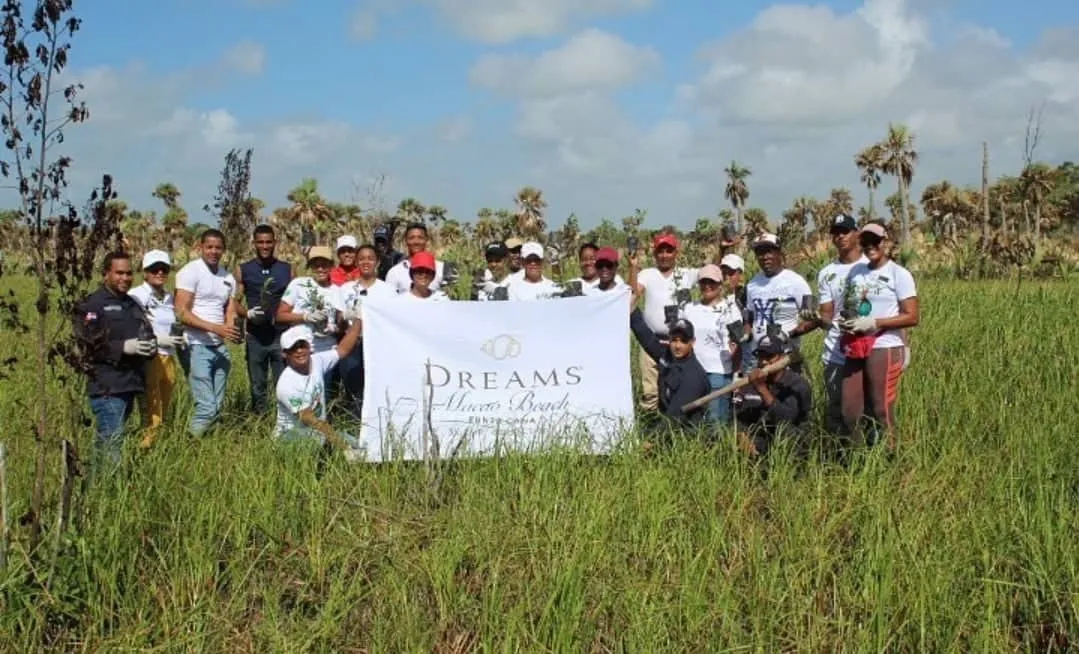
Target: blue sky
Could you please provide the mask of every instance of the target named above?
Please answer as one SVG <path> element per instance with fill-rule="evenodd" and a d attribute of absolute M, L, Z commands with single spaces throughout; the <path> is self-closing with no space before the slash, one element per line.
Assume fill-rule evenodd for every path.
<path fill-rule="evenodd" d="M 641 0 L 325 0 L 315 4 L 288 0 L 181 0 L 146 3 L 96 0 L 80 4 L 83 26 L 73 46 L 70 78 L 84 81 L 92 120 L 68 132 L 67 150 L 76 160 L 71 192 L 79 199 L 103 170 L 114 174 L 129 205 L 153 209 L 152 185 L 167 180 L 177 184 L 192 215 L 212 197 L 224 154 L 231 147 L 255 148 L 253 192 L 275 207 L 303 176 L 317 177 L 328 199 L 392 206 L 404 196 L 447 206 L 453 216 L 469 220 L 480 206 L 511 207 L 514 190 L 529 183 L 545 190 L 552 223 L 574 210 L 586 225 L 647 208 L 652 222 L 688 225 L 723 206 L 723 167 L 733 159 L 752 168 L 750 203 L 777 215 L 799 195 L 824 196 L 831 187 L 847 186 L 864 200 L 851 159 L 856 150 L 881 136 L 890 120 L 911 124 L 923 156 L 915 187 L 946 176 L 960 183 L 975 182 L 981 141 L 988 140 L 1001 173 L 1018 164 L 1025 115 L 1033 103 L 1046 102 L 1044 159 L 1077 158 L 1079 67 L 1079 3 L 1021 3 L 981 0 L 845 0 L 818 4 Z M 370 179 L 385 175 L 382 196 L 369 198 Z"/>

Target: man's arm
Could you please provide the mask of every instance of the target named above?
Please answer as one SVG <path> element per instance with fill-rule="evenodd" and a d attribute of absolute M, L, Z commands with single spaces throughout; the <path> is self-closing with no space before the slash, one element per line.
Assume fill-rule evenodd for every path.
<path fill-rule="evenodd" d="M 660 358 L 664 355 L 666 349 L 655 334 L 646 324 L 639 309 L 634 309 L 631 314 L 630 319 L 630 323 L 631 329 L 641 347 L 649 357 L 658 362 Z"/>
<path fill-rule="evenodd" d="M 215 334 L 226 340 L 234 341 L 238 339 L 238 333 L 230 322 L 220 325 L 206 321 L 195 315 L 192 311 L 194 295 L 191 291 L 177 289 L 174 302 L 177 319 L 182 325 Z"/>
<path fill-rule="evenodd" d="M 108 333 L 102 321 L 103 315 L 103 307 L 89 299 L 77 305 L 73 321 L 73 332 L 77 341 L 82 345 L 92 362 L 114 364 L 118 363 L 123 355 L 123 339 L 117 339 Z"/>
<path fill-rule="evenodd" d="M 233 299 L 245 297 L 245 288 L 242 279 L 241 270 L 238 264 L 234 269 L 232 274 L 236 282 L 236 290 Z M 248 315 L 246 305 L 237 301 L 235 301 L 234 314 L 246 319 Z M 231 325 L 233 321 L 227 319 L 226 322 Z"/>
<path fill-rule="evenodd" d="M 355 347 L 362 332 L 362 320 L 356 319 L 349 327 L 335 348 L 339 359 L 343 359 L 349 356 Z"/>
<path fill-rule="evenodd" d="M 346 450 L 350 448 L 344 440 L 333 428 L 328 422 L 319 419 L 312 409 L 304 409 L 299 412 L 298 417 L 302 424 L 320 433 L 336 448 L 342 450 Z"/>

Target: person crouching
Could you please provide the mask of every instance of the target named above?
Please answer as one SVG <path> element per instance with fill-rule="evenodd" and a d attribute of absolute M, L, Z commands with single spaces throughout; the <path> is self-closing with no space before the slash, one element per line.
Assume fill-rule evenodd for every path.
<path fill-rule="evenodd" d="M 691 322 L 681 318 L 670 325 L 668 333 L 669 343 L 665 345 L 647 325 L 640 310 L 635 308 L 631 314 L 631 329 L 642 349 L 658 366 L 658 405 L 661 414 L 669 420 L 683 426 L 700 424 L 706 416 L 706 406 L 683 412 L 682 406 L 709 393 L 711 389 L 708 376 L 694 354 L 694 329 Z"/>
<path fill-rule="evenodd" d="M 732 401 L 739 429 L 739 445 L 752 456 L 764 456 L 778 437 L 793 440 L 797 457 L 803 457 L 807 451 L 807 440 L 804 433 L 812 410 L 812 393 L 810 385 L 802 375 L 788 368 L 768 373 L 764 369 L 794 351 L 790 341 L 781 334 L 769 334 L 760 338 L 754 353 L 758 366 L 747 375 L 750 385 L 736 393 Z"/>

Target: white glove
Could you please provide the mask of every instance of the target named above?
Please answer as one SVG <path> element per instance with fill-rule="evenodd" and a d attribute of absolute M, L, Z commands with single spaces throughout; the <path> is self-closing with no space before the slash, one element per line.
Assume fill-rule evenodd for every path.
<path fill-rule="evenodd" d="M 804 310 L 800 310 L 798 314 L 800 320 L 804 322 L 810 322 L 816 324 L 820 323 L 821 317 L 819 310 L 814 311 Z"/>
<path fill-rule="evenodd" d="M 265 313 L 262 307 L 258 306 L 247 309 L 247 318 L 250 320 L 258 320 L 265 316 Z"/>
<path fill-rule="evenodd" d="M 347 322 L 352 323 L 356 321 L 361 319 L 361 309 L 358 307 L 354 307 L 356 308 L 349 309 L 344 312 L 343 317 Z"/>
<path fill-rule="evenodd" d="M 183 336 L 178 336 L 166 335 L 158 337 L 158 344 L 162 347 L 170 347 L 180 349 L 186 346 L 186 342 Z"/>
<path fill-rule="evenodd" d="M 325 321 L 328 315 L 324 311 L 317 310 L 304 313 L 304 322 L 310 325 L 314 325 L 319 324 Z"/>
<path fill-rule="evenodd" d="M 855 334 L 867 334 L 877 330 L 877 324 L 874 318 L 866 316 L 860 316 L 841 323 L 841 328 L 845 331 Z"/>
<path fill-rule="evenodd" d="M 149 357 L 153 355 L 156 349 L 154 341 L 150 340 L 141 340 L 136 338 L 128 339 L 123 342 L 123 354 L 131 356 Z"/>

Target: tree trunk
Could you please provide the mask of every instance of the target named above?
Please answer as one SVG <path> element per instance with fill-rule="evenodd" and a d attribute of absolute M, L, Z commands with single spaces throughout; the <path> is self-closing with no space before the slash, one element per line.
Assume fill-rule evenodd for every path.
<path fill-rule="evenodd" d="M 1001 219 L 1001 229 L 1002 235 L 1006 236 L 1008 233 L 1008 225 L 1005 200 L 1002 196 L 999 200 Z"/>
<path fill-rule="evenodd" d="M 902 177 L 898 177 L 898 188 L 900 204 L 901 234 L 901 242 L 904 246 L 910 242 L 910 220 L 908 204 L 906 193 L 906 186 Z"/>
<path fill-rule="evenodd" d="M 868 201 L 869 199 L 868 206 L 869 219 L 872 220 L 875 218 L 875 190 L 873 186 L 868 186 Z"/>
<path fill-rule="evenodd" d="M 46 272 L 42 255 L 44 248 L 39 235 L 37 269 L 39 289 L 37 303 L 38 322 L 36 326 L 37 364 L 36 376 L 37 408 L 37 417 L 35 431 L 35 440 L 36 460 L 30 507 L 30 552 L 36 550 L 41 538 L 41 513 L 43 505 L 47 458 L 47 416 L 48 404 L 47 400 L 48 356 L 47 323 L 48 293 L 45 283 Z"/>
<path fill-rule="evenodd" d="M 743 210 L 740 202 L 736 207 L 736 230 L 739 235 L 743 234 L 744 225 Z"/>
<path fill-rule="evenodd" d="M 990 219 L 989 180 L 989 159 L 987 142 L 983 142 L 982 173 L 981 184 L 983 211 L 982 238 L 984 242 L 988 242 L 990 233 Z"/>
<path fill-rule="evenodd" d="M 1039 243 L 1041 234 L 1040 229 L 1041 216 L 1040 207 L 1040 202 L 1036 202 L 1034 206 L 1034 233 L 1035 243 Z"/>
<path fill-rule="evenodd" d="M 1027 234 L 1031 234 L 1032 232 L 1029 207 L 1028 201 L 1025 198 L 1022 202 L 1022 206 L 1024 219 L 1024 230 Z"/>

